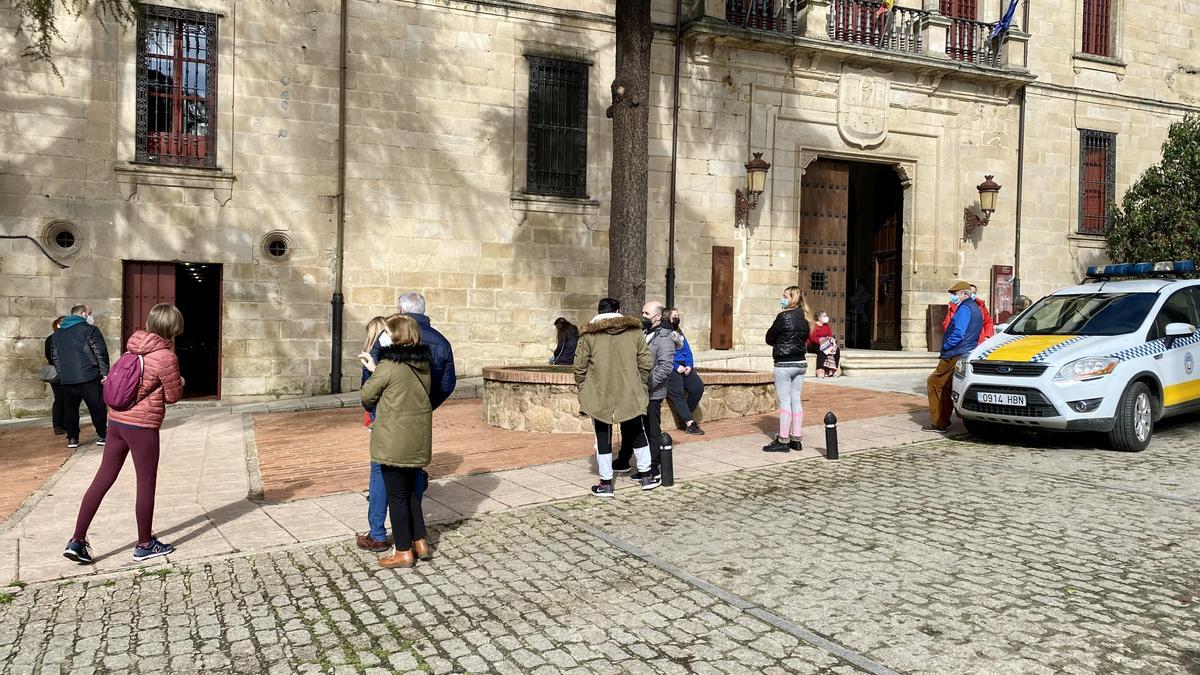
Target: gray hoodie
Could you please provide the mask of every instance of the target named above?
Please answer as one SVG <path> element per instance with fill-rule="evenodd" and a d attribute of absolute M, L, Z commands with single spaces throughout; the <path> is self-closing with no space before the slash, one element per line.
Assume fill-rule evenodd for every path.
<path fill-rule="evenodd" d="M 674 357 L 676 349 L 683 343 L 681 337 L 667 326 L 661 325 L 646 334 L 646 341 L 652 357 L 653 364 L 649 377 L 649 400 L 654 401 L 661 401 L 667 397 L 667 385 L 670 374 L 674 367 Z"/>

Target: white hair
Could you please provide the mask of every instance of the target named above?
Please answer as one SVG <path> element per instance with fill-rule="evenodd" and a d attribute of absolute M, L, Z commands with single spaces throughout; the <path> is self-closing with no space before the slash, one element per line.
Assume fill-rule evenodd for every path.
<path fill-rule="evenodd" d="M 418 292 L 410 291 L 399 296 L 397 303 L 397 311 L 404 314 L 420 314 L 424 315 L 426 312 L 426 301 L 424 295 Z"/>

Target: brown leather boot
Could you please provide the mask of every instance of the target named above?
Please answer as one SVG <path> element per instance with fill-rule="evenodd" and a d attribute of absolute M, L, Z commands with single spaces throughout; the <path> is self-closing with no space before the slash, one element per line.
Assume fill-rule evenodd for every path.
<path fill-rule="evenodd" d="M 401 551 L 397 550 L 390 556 L 385 556 L 379 559 L 379 563 L 382 567 L 390 569 L 397 568 L 410 568 L 414 566 L 416 561 L 413 553 L 410 549 Z"/>
<path fill-rule="evenodd" d="M 426 561 L 432 558 L 430 548 L 426 539 L 413 540 L 413 551 L 415 555 L 419 560 Z"/>

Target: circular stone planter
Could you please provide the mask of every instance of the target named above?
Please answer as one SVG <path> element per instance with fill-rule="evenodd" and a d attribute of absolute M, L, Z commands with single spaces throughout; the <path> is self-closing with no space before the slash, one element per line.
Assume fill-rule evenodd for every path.
<path fill-rule="evenodd" d="M 485 419 L 490 425 L 511 430 L 551 433 L 592 433 L 592 419 L 580 413 L 577 397 L 578 390 L 571 367 L 567 366 L 484 367 L 483 407 Z M 772 373 L 742 370 L 698 368 L 698 372 L 705 383 L 705 394 L 694 416 L 700 422 L 766 413 L 777 407 Z M 669 430 L 671 414 L 669 408 L 664 411 L 664 430 Z"/>

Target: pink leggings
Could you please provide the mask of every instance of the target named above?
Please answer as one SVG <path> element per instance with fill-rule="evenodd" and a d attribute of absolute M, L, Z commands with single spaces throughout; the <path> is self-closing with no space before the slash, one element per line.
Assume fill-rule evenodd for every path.
<path fill-rule="evenodd" d="M 138 544 L 146 544 L 152 538 L 152 526 L 159 455 L 159 429 L 128 426 L 117 423 L 110 423 L 101 464 L 81 503 L 73 539 L 84 540 L 90 525 L 105 495 L 115 482 L 122 468 L 127 454 L 132 454 L 137 482 L 135 510 L 138 530 Z"/>

